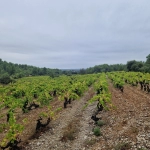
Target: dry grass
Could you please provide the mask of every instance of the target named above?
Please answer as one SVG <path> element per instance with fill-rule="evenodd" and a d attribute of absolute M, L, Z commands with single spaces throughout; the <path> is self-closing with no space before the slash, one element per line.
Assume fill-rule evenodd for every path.
<path fill-rule="evenodd" d="M 74 120 L 68 124 L 68 125 L 64 130 L 63 135 L 61 139 L 62 142 L 67 142 L 69 139 L 70 141 L 74 140 L 78 132 L 79 120 L 80 119 L 76 119 Z"/>
<path fill-rule="evenodd" d="M 144 127 L 145 132 L 146 131 L 149 131 L 150 129 L 150 125 L 149 127 L 148 125 Z"/>
<path fill-rule="evenodd" d="M 113 148 L 116 150 L 129 150 L 131 147 L 132 146 L 128 143 L 119 143 Z"/>
<path fill-rule="evenodd" d="M 123 127 L 125 124 L 126 126 L 128 122 L 126 121 L 128 120 L 123 120 L 122 123 Z"/>
<path fill-rule="evenodd" d="M 94 145 L 97 141 L 96 139 L 88 139 L 84 141 L 84 146 L 86 147 Z"/>
<path fill-rule="evenodd" d="M 132 126 L 131 129 L 131 133 L 133 133 L 137 135 L 139 133 L 139 129 L 136 127 Z"/>

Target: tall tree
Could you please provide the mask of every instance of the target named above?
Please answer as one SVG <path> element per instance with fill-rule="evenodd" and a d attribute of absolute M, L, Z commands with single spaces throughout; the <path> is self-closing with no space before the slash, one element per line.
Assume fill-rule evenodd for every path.
<path fill-rule="evenodd" d="M 150 54 L 145 58 L 147 58 L 146 63 L 148 65 L 150 65 Z"/>
<path fill-rule="evenodd" d="M 128 71 L 132 71 L 132 66 L 137 63 L 136 62 L 135 60 L 131 60 L 133 61 L 128 61 L 127 63 L 127 67 Z"/>

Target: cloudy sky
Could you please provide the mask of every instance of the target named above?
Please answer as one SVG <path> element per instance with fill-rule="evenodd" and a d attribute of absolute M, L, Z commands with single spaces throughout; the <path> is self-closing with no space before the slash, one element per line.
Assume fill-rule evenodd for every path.
<path fill-rule="evenodd" d="M 92 67 L 92 66 L 106 63 L 108 64 L 125 63 L 130 60 L 134 60 L 145 61 L 148 54 L 150 54 L 150 0 L 75 0 L 0 0 L 0 58 L 6 61 L 21 64 L 25 64 L 41 67 L 65 69 L 71 69 Z"/>

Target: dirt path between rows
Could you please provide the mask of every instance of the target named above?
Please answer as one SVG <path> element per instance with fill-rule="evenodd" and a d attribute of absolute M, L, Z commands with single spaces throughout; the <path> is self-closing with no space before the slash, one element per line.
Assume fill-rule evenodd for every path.
<path fill-rule="evenodd" d="M 52 120 L 49 125 L 49 130 L 41 135 L 38 139 L 34 139 L 28 140 L 28 144 L 22 150 L 150 150 L 150 95 L 145 92 L 140 90 L 140 87 L 133 87 L 129 85 L 125 85 L 123 93 L 117 89 L 113 87 L 113 85 L 109 80 L 109 90 L 112 96 L 112 103 L 114 106 L 112 110 L 106 111 L 104 110 L 98 114 L 98 118 L 100 116 L 105 123 L 102 127 L 100 127 L 102 135 L 100 136 L 95 136 L 92 131 L 95 126 L 94 122 L 91 118 L 92 114 L 96 109 L 96 103 L 91 104 L 87 108 L 83 109 L 83 108 L 89 99 L 92 98 L 95 93 L 93 88 L 91 86 L 89 89 L 79 100 L 75 100 L 64 109 L 57 114 L 56 120 Z M 23 137 L 21 139 L 27 140 L 31 133 L 35 133 L 35 128 L 36 122 L 33 122 L 29 130 L 24 131 Z M 42 108 L 38 110 L 33 110 L 33 112 L 23 115 L 28 115 L 30 120 L 36 120 L 37 117 L 40 110 L 45 110 Z M 60 101 L 54 101 L 52 105 L 55 108 L 61 107 L 63 103 L 60 103 Z M 24 136 L 27 135 L 27 137 Z"/>
<path fill-rule="evenodd" d="M 102 112 L 103 119 L 107 121 L 106 127 L 105 125 L 102 129 L 102 131 L 103 135 L 97 144 L 94 145 L 93 150 L 146 150 L 150 150 L 150 95 L 145 92 L 141 91 L 139 88 L 130 86 L 131 85 L 125 85 L 124 91 L 123 93 L 117 89 L 116 90 L 113 86 L 111 82 L 109 88 L 109 89 L 112 94 L 112 102 L 116 107 L 116 109 L 106 112 Z"/>
<path fill-rule="evenodd" d="M 96 105 L 94 104 L 91 105 L 85 109 L 83 109 L 87 101 L 91 98 L 92 98 L 95 93 L 92 87 L 83 95 L 83 96 L 80 100 L 76 101 L 73 101 L 70 106 L 69 106 L 60 113 L 58 118 L 54 121 L 51 122 L 51 129 L 47 132 L 39 137 L 39 139 L 32 140 L 26 147 L 25 149 L 28 150 L 34 149 L 35 150 L 81 150 L 86 149 L 89 147 L 88 143 L 94 136 L 95 140 L 97 140 L 93 134 L 92 130 L 94 125 L 94 123 L 91 118 L 93 112 L 96 108 Z"/>
<path fill-rule="evenodd" d="M 115 107 L 109 111 L 102 110 L 99 115 L 106 124 L 103 126 L 101 128 L 102 135 L 98 137 L 94 136 L 92 130 L 95 125 L 91 117 L 95 109 L 96 111 L 96 103 L 88 106 L 87 108 L 83 110 L 83 107 L 90 98 L 95 94 L 92 87 L 89 89 L 79 101 L 74 101 L 67 109 L 63 110 L 57 119 L 51 123 L 51 129 L 40 137 L 39 139 L 32 140 L 26 148 L 26 150 L 72 150 L 150 150 L 150 95 L 140 90 L 139 87 L 133 87 L 129 85 L 125 85 L 123 93 L 117 89 L 113 87 L 113 85 L 110 81 L 109 86 L 109 90 L 112 95 L 112 103 Z M 69 136 L 66 134 L 70 134 L 69 140 L 65 137 Z M 70 133 L 68 132 L 74 130 Z"/>

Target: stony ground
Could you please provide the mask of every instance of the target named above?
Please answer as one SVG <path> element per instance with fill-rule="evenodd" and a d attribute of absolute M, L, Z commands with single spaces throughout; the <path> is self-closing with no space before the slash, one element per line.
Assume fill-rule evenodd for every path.
<path fill-rule="evenodd" d="M 109 89 L 112 95 L 112 102 L 115 107 L 109 111 L 102 111 L 99 115 L 106 124 L 103 126 L 101 128 L 102 135 L 98 137 L 93 134 L 92 130 L 95 125 L 91 118 L 92 114 L 96 108 L 96 104 L 92 104 L 83 110 L 83 107 L 89 98 L 94 94 L 92 88 L 87 92 L 85 94 L 79 101 L 74 101 L 71 105 L 72 107 L 67 108 L 65 111 L 61 112 L 60 116 L 57 120 L 53 122 L 51 130 L 44 134 L 38 139 L 32 141 L 25 149 L 52 150 L 112 150 L 124 150 L 128 149 L 133 150 L 150 150 L 150 95 L 140 90 L 139 87 L 131 87 L 130 85 L 126 85 L 123 94 L 117 88 L 116 90 L 110 82 Z M 72 130 L 68 127 L 71 123 L 77 125 L 74 127 L 75 137 L 73 140 L 63 140 L 63 136 L 67 129 Z"/>
<path fill-rule="evenodd" d="M 101 128 L 101 136 L 95 136 L 92 131 L 95 126 L 94 122 L 91 118 L 92 114 L 96 109 L 96 102 L 88 106 L 87 108 L 83 109 L 86 103 L 95 93 L 92 87 L 85 93 L 81 99 L 77 101 L 73 101 L 69 106 L 58 113 L 57 118 L 50 123 L 48 131 L 40 135 L 40 137 L 36 139 L 32 139 L 28 140 L 31 134 L 35 132 L 35 124 L 30 126 L 30 130 L 26 130 L 22 139 L 29 144 L 24 144 L 23 149 L 28 150 L 150 150 L 150 95 L 143 91 L 141 91 L 139 87 L 133 87 L 127 84 L 124 89 L 124 93 L 113 87 L 112 83 L 109 84 L 109 89 L 112 95 L 112 103 L 114 106 L 112 110 L 106 111 L 104 110 L 98 114 L 98 118 L 100 116 L 105 123 Z M 58 106 L 61 104 L 57 102 L 52 105 Z M 34 114 L 32 115 L 38 114 L 36 109 Z M 30 116 L 32 120 L 33 116 Z"/>
<path fill-rule="evenodd" d="M 25 149 L 28 150 L 32 149 L 43 150 L 78 150 L 85 149 L 88 145 L 88 141 L 92 139 L 90 138 L 95 138 L 96 140 L 98 139 L 94 136 L 92 131 L 94 123 L 91 119 L 92 114 L 95 109 L 96 109 L 96 105 L 94 104 L 84 109 L 84 107 L 87 101 L 95 94 L 93 90 L 93 88 L 90 88 L 83 96 L 80 100 L 76 101 L 74 101 L 64 110 L 60 113 L 58 118 L 50 124 L 51 128 L 51 129 L 37 139 L 33 140 Z"/>
<path fill-rule="evenodd" d="M 112 102 L 116 107 L 116 109 L 108 112 L 102 112 L 103 119 L 107 121 L 107 125 L 102 128 L 102 131 L 103 135 L 100 140 L 100 141 L 96 143 L 93 147 L 93 150 L 114 150 L 112 149 L 119 150 L 124 150 L 128 149 L 133 150 L 150 150 L 150 95 L 140 90 L 139 87 L 132 87 L 128 85 L 125 86 L 124 93 L 122 93 L 116 89 L 114 89 L 111 83 L 109 88 L 112 94 Z"/>

